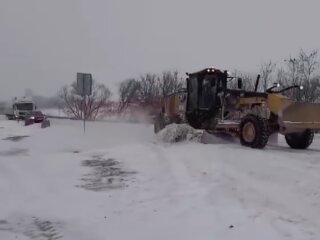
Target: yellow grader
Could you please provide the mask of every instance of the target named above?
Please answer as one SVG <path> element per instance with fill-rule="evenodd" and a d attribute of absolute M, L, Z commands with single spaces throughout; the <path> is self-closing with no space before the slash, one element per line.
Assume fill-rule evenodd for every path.
<path fill-rule="evenodd" d="M 227 71 L 223 71 L 213 68 L 208 68 L 194 73 L 187 73 L 187 77 L 186 81 L 187 85 L 186 89 L 181 90 L 166 97 L 160 113 L 155 119 L 154 128 L 156 133 L 162 129 L 167 125 L 173 123 L 186 123 L 196 129 L 201 129 L 213 134 L 225 133 L 239 138 L 242 145 L 253 148 L 258 148 L 260 149 L 265 147 L 271 134 L 279 133 L 284 135 L 287 143 L 291 148 L 298 149 L 305 149 L 309 147 L 313 140 L 314 134 L 320 130 L 320 104 L 301 102 L 296 102 L 286 97 L 283 93 L 295 88 L 302 88 L 299 86 L 292 86 L 279 90 L 280 86 L 276 84 L 271 87 L 264 92 L 258 92 L 259 74 L 255 84 L 255 88 L 251 91 L 246 91 L 242 89 L 242 79 L 237 78 L 237 86 L 232 88 L 228 87 L 228 82 L 232 81 L 233 77 L 229 76 Z"/>

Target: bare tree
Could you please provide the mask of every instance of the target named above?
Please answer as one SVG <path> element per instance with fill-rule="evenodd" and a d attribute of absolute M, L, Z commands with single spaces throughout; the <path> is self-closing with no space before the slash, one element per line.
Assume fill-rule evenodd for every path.
<path fill-rule="evenodd" d="M 158 83 L 156 74 L 146 73 L 148 74 L 142 75 L 140 76 L 139 83 L 139 99 L 140 103 L 147 105 L 150 105 L 154 101 L 160 97 L 160 92 L 159 81 Z"/>
<path fill-rule="evenodd" d="M 184 82 L 182 78 L 180 77 L 178 71 L 164 71 L 161 76 L 158 77 L 158 81 L 160 92 L 161 97 L 163 98 L 174 92 L 178 91 L 179 90 L 184 86 Z"/>
<path fill-rule="evenodd" d="M 272 77 L 272 73 L 274 72 L 276 66 L 277 65 L 270 60 L 267 62 L 262 63 L 260 67 L 260 71 L 262 83 L 262 90 L 265 91 L 269 88 L 271 84 L 270 83 Z"/>
<path fill-rule="evenodd" d="M 299 72 L 301 76 L 301 80 L 305 82 L 307 82 L 311 80 L 312 76 L 315 72 L 316 71 L 319 64 L 317 57 L 318 53 L 317 50 L 312 51 L 310 54 L 308 54 L 301 49 L 299 55 Z"/>
<path fill-rule="evenodd" d="M 298 73 L 299 65 L 299 59 L 293 58 L 283 60 L 287 63 L 287 67 L 288 71 L 287 72 L 288 76 L 286 81 L 288 84 L 289 85 L 294 85 L 299 84 L 299 71 Z"/>
<path fill-rule="evenodd" d="M 283 86 L 288 84 L 285 82 L 287 81 L 286 74 L 285 70 L 283 68 L 279 68 L 278 70 L 277 68 L 276 77 L 276 82 L 277 82 L 281 85 Z"/>
<path fill-rule="evenodd" d="M 241 78 L 243 82 L 243 84 L 242 89 L 248 91 L 252 91 L 254 90 L 256 77 L 252 74 L 246 73 L 247 72 L 242 72 L 238 70 L 234 70 L 232 74 L 231 74 L 234 78 L 234 79 L 228 82 L 228 87 L 232 89 L 236 89 L 238 86 L 236 79 Z"/>
<path fill-rule="evenodd" d="M 302 100 L 307 101 L 313 102 L 316 101 L 319 95 L 319 77 L 315 76 L 315 73 L 319 64 L 317 58 L 317 54 L 319 53 L 315 50 L 313 51 L 309 54 L 306 53 L 302 50 L 300 50 L 299 57 L 299 67 L 300 83 L 298 83 L 304 87 L 304 88 L 301 95 Z"/>
<path fill-rule="evenodd" d="M 138 102 L 139 98 L 139 92 L 140 84 L 137 79 L 132 78 L 130 79 L 128 79 L 120 83 L 119 90 L 118 89 L 119 93 L 120 103 L 118 109 L 119 112 L 121 112 L 127 108 L 129 104 L 134 102 Z"/>
<path fill-rule="evenodd" d="M 286 69 L 281 72 L 278 71 L 278 78 L 282 77 L 281 78 L 281 80 L 280 84 L 283 86 L 287 87 L 293 85 L 299 85 L 299 59 L 290 57 L 290 58 L 284 60 L 286 63 Z M 293 89 L 293 90 L 285 92 L 284 94 L 290 98 L 298 100 L 300 93 L 297 89 Z M 281 76 L 279 75 L 280 73 L 281 75 Z"/>
<path fill-rule="evenodd" d="M 152 114 L 158 111 L 162 104 L 164 98 L 170 94 L 179 90 L 183 87 L 183 80 L 179 76 L 178 71 L 165 71 L 160 75 L 149 73 L 142 75 L 138 78 L 134 78 L 128 79 L 120 83 L 119 88 L 119 95 L 120 103 L 118 107 L 118 112 L 120 113 L 126 110 L 130 104 L 130 110 L 136 107 L 141 108 L 147 113 Z M 134 103 L 133 105 L 130 103 Z"/>
<path fill-rule="evenodd" d="M 78 92 L 76 82 L 72 83 L 71 86 L 64 86 L 59 92 L 59 97 L 63 100 L 64 106 L 64 111 L 68 114 L 72 116 L 77 119 L 81 119 L 85 118 L 90 120 L 94 120 L 98 118 L 102 111 L 101 110 L 106 106 L 111 95 L 110 91 L 104 84 L 99 84 L 94 81 L 92 88 L 92 94 L 84 99 Z"/>
<path fill-rule="evenodd" d="M 283 82 L 288 86 L 293 85 L 298 85 L 303 86 L 302 92 L 297 89 L 286 93 L 290 97 L 296 100 L 300 100 L 314 102 L 319 100 L 320 88 L 319 77 L 316 73 L 319 66 L 319 63 L 317 59 L 318 52 L 315 50 L 309 54 L 305 52 L 301 49 L 297 57 L 295 58 L 291 58 L 284 60 L 287 64 L 287 68 L 286 75 Z"/>

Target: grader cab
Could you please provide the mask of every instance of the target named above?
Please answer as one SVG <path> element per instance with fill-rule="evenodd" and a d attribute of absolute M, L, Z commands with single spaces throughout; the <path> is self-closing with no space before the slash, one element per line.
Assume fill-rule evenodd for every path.
<path fill-rule="evenodd" d="M 291 86 L 278 91 L 279 86 L 275 85 L 263 92 L 258 92 L 259 76 L 256 81 L 255 88 L 251 91 L 246 91 L 242 89 L 242 79 L 237 79 L 237 84 L 230 87 L 228 83 L 233 81 L 233 78 L 228 75 L 227 71 L 223 71 L 213 68 L 206 68 L 206 69 L 193 73 L 188 74 L 186 81 L 187 85 L 187 89 L 172 94 L 165 99 L 163 107 L 155 122 L 155 132 L 159 131 L 167 125 L 171 123 L 187 123 L 194 128 L 198 129 L 202 129 L 210 133 L 224 133 L 239 137 L 242 145 L 254 148 L 264 148 L 268 141 L 269 136 L 274 133 L 280 133 L 284 135 L 289 146 L 296 149 L 306 149 L 312 142 L 314 133 L 320 131 L 320 104 L 300 102 L 296 102 L 286 97 L 283 93 L 294 88 L 300 88 L 300 86 Z"/>

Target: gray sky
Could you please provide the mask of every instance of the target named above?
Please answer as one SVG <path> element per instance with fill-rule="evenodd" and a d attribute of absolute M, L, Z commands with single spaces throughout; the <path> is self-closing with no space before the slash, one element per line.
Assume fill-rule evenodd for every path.
<path fill-rule="evenodd" d="M 124 79 L 148 72 L 160 72 L 167 69 L 177 69 L 182 72 L 198 70 L 205 67 L 214 65 L 228 70 L 257 71 L 261 62 L 270 59 L 280 62 L 285 58 L 296 53 L 301 47 L 307 51 L 320 48 L 320 1 L 270 0 L 266 1 L 252 0 L 220 0 L 199 0 L 195 1 L 179 0 L 15 0 L 0 0 L 0 76 L 1 90 L 0 99 L 4 100 L 24 94 L 26 88 L 31 88 L 35 94 L 54 95 L 61 86 L 75 81 L 76 71 L 91 72 L 96 80 L 104 83 L 114 89 L 117 83 Z"/>

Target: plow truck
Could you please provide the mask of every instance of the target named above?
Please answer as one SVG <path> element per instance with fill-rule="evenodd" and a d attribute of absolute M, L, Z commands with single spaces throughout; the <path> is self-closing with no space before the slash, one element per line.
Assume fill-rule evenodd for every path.
<path fill-rule="evenodd" d="M 10 120 L 24 120 L 26 115 L 31 112 L 36 110 L 37 108 L 32 99 L 27 97 L 22 97 L 24 98 L 14 98 L 12 105 L 12 108 L 7 109 L 6 114 L 7 118 Z"/>
<path fill-rule="evenodd" d="M 313 141 L 314 133 L 319 132 L 320 128 L 320 104 L 304 102 L 297 102 L 287 97 L 285 93 L 294 89 L 299 91 L 303 87 L 296 85 L 283 88 L 277 83 L 263 92 L 259 92 L 258 88 L 260 76 L 257 77 L 254 89 L 248 91 L 243 89 L 243 83 L 241 78 L 235 79 L 226 72 L 215 68 L 207 68 L 200 71 L 192 73 L 187 73 L 186 83 L 187 87 L 166 97 L 161 110 L 157 116 L 154 123 L 154 129 L 156 133 L 169 124 L 174 123 L 178 124 L 185 123 L 196 129 L 201 129 L 210 134 L 227 134 L 239 138 L 242 145 L 248 147 L 260 149 L 264 148 L 268 142 L 269 136 L 275 133 L 283 134 L 287 143 L 291 148 L 298 149 L 305 149 L 309 147 Z M 236 83 L 230 87 L 230 82 Z"/>

